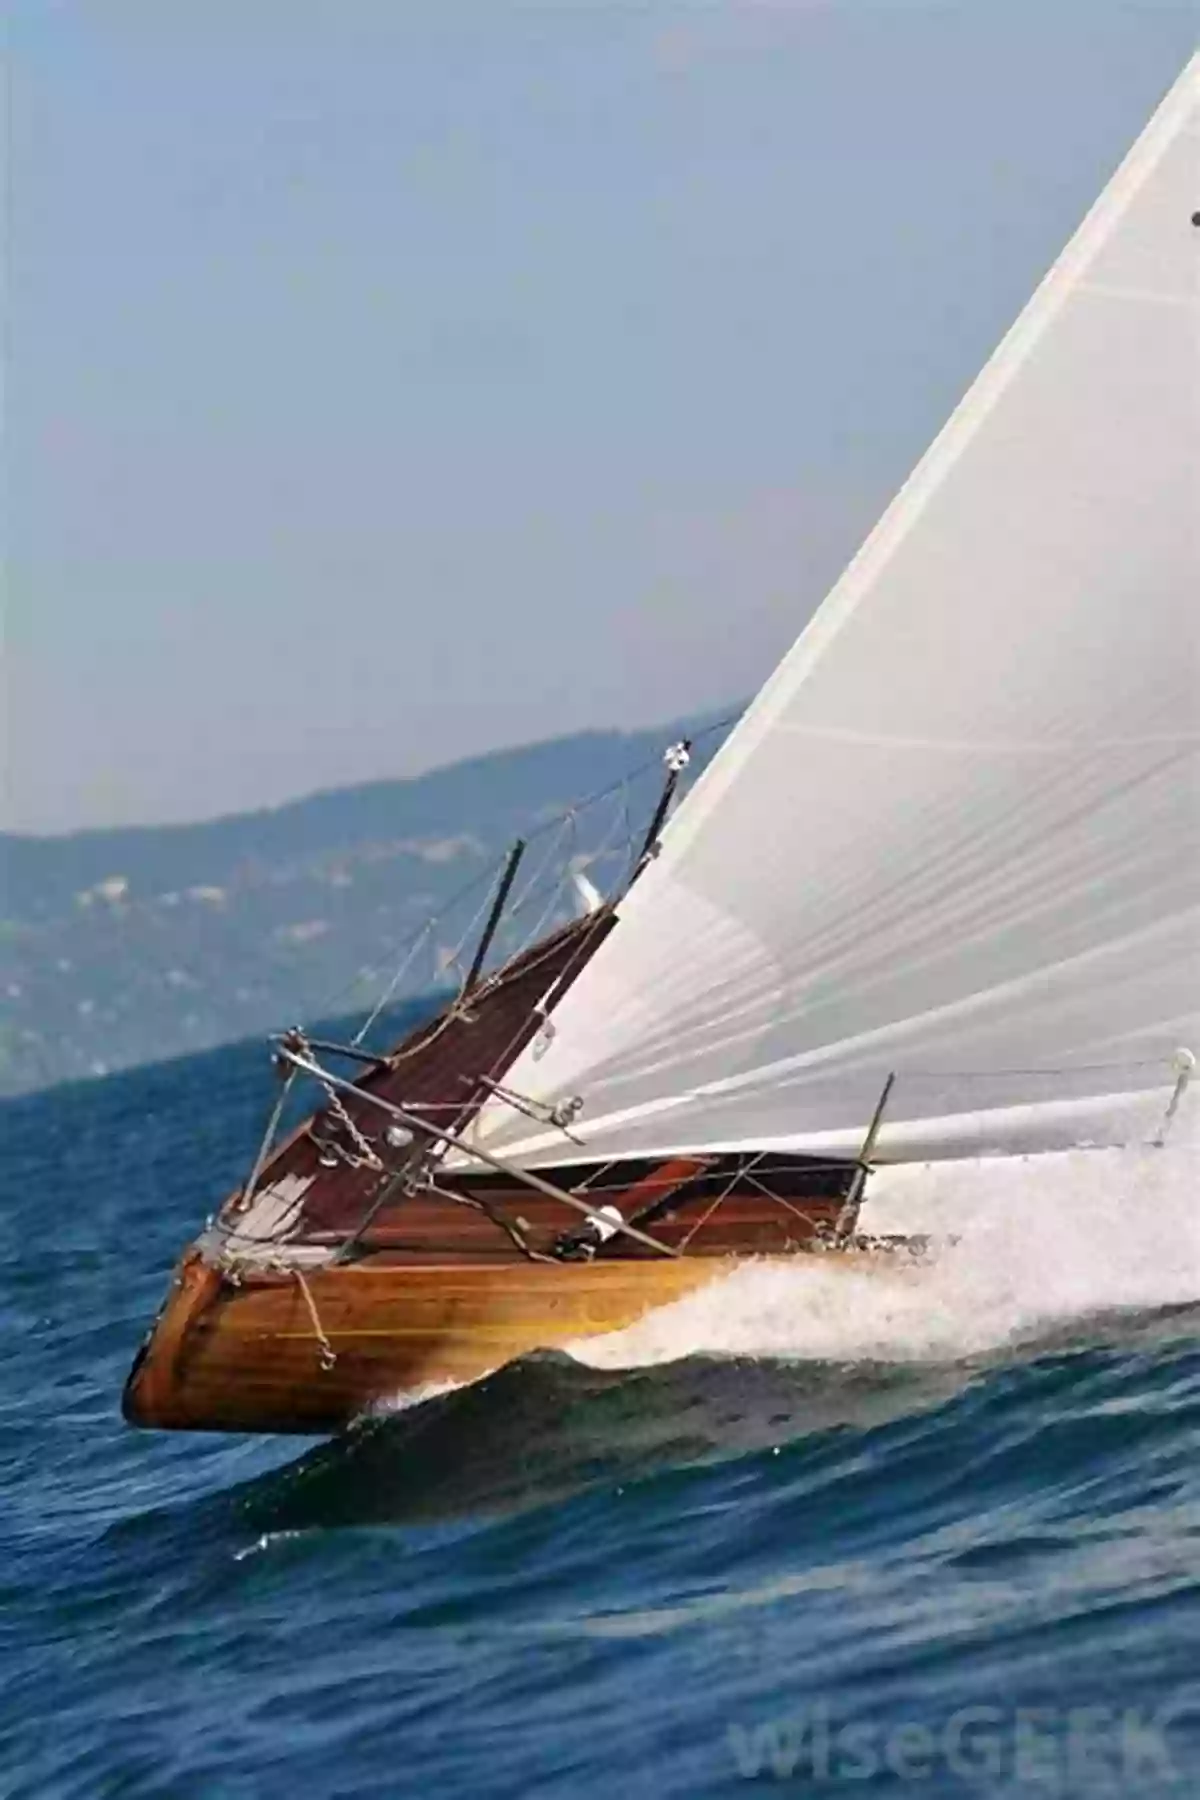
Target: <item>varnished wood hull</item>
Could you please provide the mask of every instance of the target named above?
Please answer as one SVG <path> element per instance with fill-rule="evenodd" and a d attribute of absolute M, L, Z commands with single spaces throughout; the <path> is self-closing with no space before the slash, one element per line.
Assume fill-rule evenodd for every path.
<path fill-rule="evenodd" d="M 727 1273 L 732 1260 L 719 1257 L 543 1264 L 411 1265 L 380 1260 L 307 1272 L 304 1279 L 336 1360 L 325 1368 L 313 1317 L 299 1280 L 289 1273 L 247 1275 L 236 1285 L 192 1251 L 182 1261 L 170 1294 L 125 1387 L 125 1418 L 138 1425 L 164 1428 L 319 1433 L 335 1431 L 372 1406 L 427 1384 L 469 1381 L 529 1351 L 563 1346 L 578 1338 L 617 1329 Z"/>

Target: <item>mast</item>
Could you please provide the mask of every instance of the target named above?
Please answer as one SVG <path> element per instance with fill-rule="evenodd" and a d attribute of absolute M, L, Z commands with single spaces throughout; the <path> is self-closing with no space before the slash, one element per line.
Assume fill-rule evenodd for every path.
<path fill-rule="evenodd" d="M 668 816 L 680 779 L 690 762 L 691 740 L 683 739 L 668 747 L 663 757 L 666 774 L 665 781 L 638 855 L 634 863 L 631 881 L 637 877 L 648 862 L 658 854 L 660 834 Z"/>
<path fill-rule="evenodd" d="M 471 965 L 462 987 L 459 1001 L 464 1001 L 475 987 L 498 926 L 519 865 L 526 847 L 526 840 L 519 838 L 513 844 L 500 879 L 487 920 Z"/>

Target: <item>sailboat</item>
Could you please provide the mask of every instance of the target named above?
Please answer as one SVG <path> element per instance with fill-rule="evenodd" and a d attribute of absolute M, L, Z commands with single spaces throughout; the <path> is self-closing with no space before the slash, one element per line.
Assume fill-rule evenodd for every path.
<path fill-rule="evenodd" d="M 879 523 L 700 777 L 671 811 L 687 748 L 676 745 L 634 877 L 487 974 L 484 953 L 509 896 L 513 859 L 500 878 L 470 978 L 439 1015 L 378 1057 L 289 1030 L 275 1044 L 281 1092 L 253 1169 L 184 1254 L 124 1390 L 125 1417 L 144 1426 L 323 1432 L 424 1383 L 469 1380 L 520 1355 L 620 1328 L 722 1276 L 744 1259 L 821 1257 L 830 1268 L 870 1268 L 924 1248 L 869 1231 L 874 1193 L 899 1170 L 978 1156 L 1037 1160 L 1162 1136 L 1179 1107 L 1200 1038 L 1200 58 L 1195 56 Z M 280 1139 L 287 1097 L 306 1082 L 318 1108 Z"/>

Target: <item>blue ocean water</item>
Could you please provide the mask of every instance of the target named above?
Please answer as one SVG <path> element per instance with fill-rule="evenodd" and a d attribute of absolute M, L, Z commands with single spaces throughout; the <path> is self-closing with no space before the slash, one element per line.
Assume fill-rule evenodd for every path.
<path fill-rule="evenodd" d="M 8 1103 L 0 1111 L 5 1200 L 0 1215 L 0 1794 L 24 1797 L 680 1796 L 783 1792 L 1121 1796 L 1200 1793 L 1200 1280 L 1187 1265 L 1197 1242 L 1148 1206 L 1130 1229 L 1165 1270 L 1162 1294 L 1036 1268 L 1028 1278 L 1053 1305 L 997 1307 L 994 1341 L 980 1341 L 981 1289 L 969 1282 L 892 1292 L 873 1332 L 852 1320 L 840 1342 L 836 1299 L 803 1287 L 757 1299 L 744 1285 L 610 1367 L 545 1355 L 324 1442 L 140 1434 L 119 1419 L 119 1387 L 180 1246 L 246 1165 L 268 1089 L 261 1052 L 194 1058 Z M 770 1354 L 745 1350 L 766 1320 Z M 845 1305 L 870 1310 L 860 1284 Z"/>

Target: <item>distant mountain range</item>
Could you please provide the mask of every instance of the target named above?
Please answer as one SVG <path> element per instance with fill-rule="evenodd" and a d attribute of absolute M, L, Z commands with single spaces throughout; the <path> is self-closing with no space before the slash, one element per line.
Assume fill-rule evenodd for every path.
<path fill-rule="evenodd" d="M 476 938 L 503 858 L 516 837 L 529 838 L 492 962 L 587 903 L 577 871 L 603 892 L 620 880 L 645 833 L 663 777 L 660 753 L 678 736 L 695 738 L 692 778 L 724 736 L 724 727 L 707 715 L 642 733 L 589 732 L 462 762 L 411 780 L 378 782 L 319 794 L 273 809 L 188 825 L 94 830 L 52 838 L 0 834 L 0 1093 L 13 1093 L 212 1046 L 302 1019 L 397 1006 L 457 980 Z"/>

